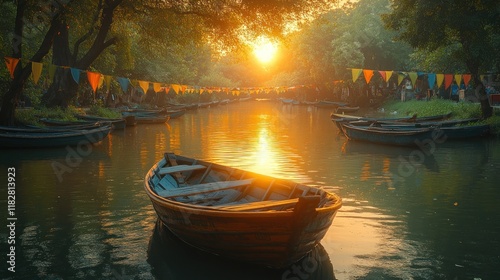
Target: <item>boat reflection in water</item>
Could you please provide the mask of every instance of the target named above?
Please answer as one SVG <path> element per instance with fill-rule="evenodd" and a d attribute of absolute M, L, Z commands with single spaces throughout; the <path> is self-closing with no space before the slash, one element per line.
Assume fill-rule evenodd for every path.
<path fill-rule="evenodd" d="M 148 261 L 152 267 L 152 273 L 156 279 L 204 279 L 208 280 L 213 279 L 274 279 L 295 279 L 322 280 L 335 279 L 333 268 L 329 256 L 321 244 L 317 246 L 303 258 L 290 266 L 282 269 L 273 269 L 265 267 L 241 262 L 213 255 L 190 246 L 179 239 L 171 232 L 157 219 L 148 247 Z"/>

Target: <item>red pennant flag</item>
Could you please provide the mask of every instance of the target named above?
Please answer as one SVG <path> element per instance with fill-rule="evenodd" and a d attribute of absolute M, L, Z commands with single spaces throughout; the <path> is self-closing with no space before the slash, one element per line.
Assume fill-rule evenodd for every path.
<path fill-rule="evenodd" d="M 464 74 L 463 77 L 463 79 L 465 86 L 469 86 L 468 85 L 471 79 L 471 75 L 469 74 Z"/>
<path fill-rule="evenodd" d="M 445 74 L 444 77 L 445 90 L 450 86 L 453 80 L 453 75 L 451 74 Z"/>
<path fill-rule="evenodd" d="M 92 72 L 87 72 L 87 77 L 93 91 L 96 93 L 96 90 L 99 84 L 100 79 L 101 75 L 100 73 Z"/>
<path fill-rule="evenodd" d="M 8 57 L 4 57 L 6 65 L 7 65 L 7 69 L 9 70 L 11 78 L 14 79 L 14 72 L 19 61 L 19 59 L 17 58 Z"/>
<path fill-rule="evenodd" d="M 382 77 L 385 82 L 386 80 L 386 71 L 378 71 L 379 73 Z"/>

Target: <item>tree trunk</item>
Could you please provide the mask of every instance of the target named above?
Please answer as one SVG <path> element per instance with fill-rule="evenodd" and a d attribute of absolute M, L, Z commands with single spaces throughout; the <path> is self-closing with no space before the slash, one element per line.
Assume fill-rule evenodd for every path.
<path fill-rule="evenodd" d="M 475 85 L 475 94 L 478 98 L 480 102 L 482 114 L 482 118 L 486 119 L 492 116 L 493 112 L 493 109 L 490 104 L 488 98 L 485 88 L 485 87 L 480 78 L 477 74 L 473 75 L 473 77 Z"/>

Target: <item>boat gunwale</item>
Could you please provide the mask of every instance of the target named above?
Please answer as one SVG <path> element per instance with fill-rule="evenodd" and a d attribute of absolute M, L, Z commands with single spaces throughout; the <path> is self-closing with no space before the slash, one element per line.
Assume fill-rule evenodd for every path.
<path fill-rule="evenodd" d="M 198 214 L 203 213 L 204 215 L 217 216 L 224 216 L 228 217 L 232 216 L 236 217 L 241 216 L 257 216 L 261 217 L 264 215 L 269 217 L 280 216 L 294 216 L 294 211 L 254 211 L 250 210 L 246 211 L 235 211 L 220 209 L 211 206 L 195 205 L 177 201 L 165 198 L 157 194 L 152 188 L 150 181 L 151 177 L 155 175 L 154 173 L 159 170 L 162 166 L 166 164 L 166 160 L 163 158 L 151 167 L 146 174 L 144 181 L 144 187 L 148 195 L 153 202 L 160 204 L 174 210 L 189 212 L 194 212 L 194 214 Z M 332 205 L 316 208 L 315 211 L 319 214 L 325 212 L 338 211 L 342 206 L 342 200 L 340 196 L 336 194 L 320 188 L 316 187 L 317 188 L 328 196 L 332 196 L 335 201 Z M 272 177 L 251 172 L 251 174 L 272 178 Z M 279 179 L 288 182 L 292 182 L 292 181 L 284 179 Z M 299 184 L 300 185 L 308 187 L 307 185 Z M 241 169 L 233 168 L 240 171 Z"/>

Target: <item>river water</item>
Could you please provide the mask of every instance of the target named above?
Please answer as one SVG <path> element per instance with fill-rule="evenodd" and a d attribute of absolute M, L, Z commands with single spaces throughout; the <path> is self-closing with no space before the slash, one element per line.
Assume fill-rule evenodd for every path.
<path fill-rule="evenodd" d="M 285 105 L 269 101 L 247 101 L 187 112 L 184 116 L 159 125 L 140 125 L 113 132 L 102 142 L 94 146 L 50 149 L 0 150 L 0 163 L 2 219 L 7 226 L 12 224 L 7 216 L 8 200 L 7 184 L 8 168 L 15 168 L 15 194 L 15 235 L 4 225 L 1 234 L 2 278 L 7 279 L 500 279 L 500 141 L 496 138 L 484 140 L 436 143 L 426 149 L 393 147 L 347 142 L 329 118 L 330 109 L 302 106 Z M 143 178 L 147 170 L 168 151 L 309 184 L 329 187 L 343 198 L 343 205 L 321 245 L 299 262 L 281 270 L 273 270 L 222 259 L 191 248 L 178 240 L 157 223 L 156 215 L 143 188 Z M 12 248 L 15 255 L 15 272 L 8 271 L 12 266 Z M 6 244 L 13 239 L 16 244 Z"/>

